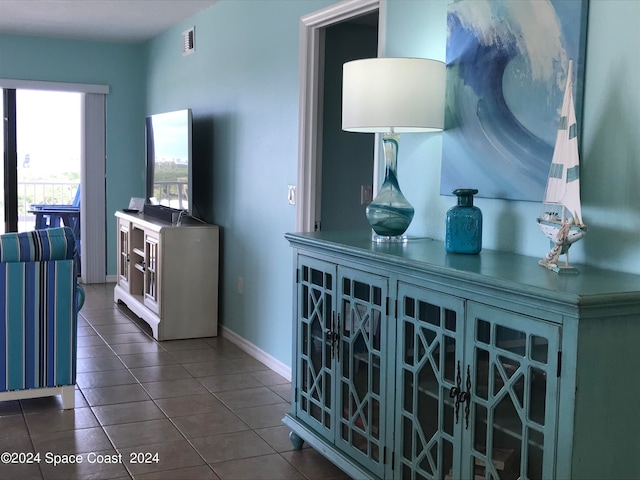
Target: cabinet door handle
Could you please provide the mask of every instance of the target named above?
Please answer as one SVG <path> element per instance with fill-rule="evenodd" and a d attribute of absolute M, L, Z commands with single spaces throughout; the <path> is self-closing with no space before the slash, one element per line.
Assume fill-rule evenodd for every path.
<path fill-rule="evenodd" d="M 331 312 L 331 317 L 330 328 L 326 329 L 326 332 L 325 332 L 327 340 L 331 345 L 331 358 L 334 358 L 336 355 L 336 343 L 338 335 L 335 330 L 336 328 L 335 312 Z"/>
<path fill-rule="evenodd" d="M 334 356 L 334 346 L 335 342 L 334 341 L 334 337 L 335 333 L 330 329 L 327 329 L 325 333 L 327 342 L 329 342 L 331 347 L 331 358 L 335 357 Z"/>
<path fill-rule="evenodd" d="M 457 424 L 459 420 L 459 409 L 461 398 L 462 393 L 460 388 L 462 383 L 460 364 L 458 360 L 457 365 L 456 386 L 451 389 L 449 395 L 451 398 L 455 398 L 455 423 Z"/>
<path fill-rule="evenodd" d="M 458 362 L 457 365 L 456 386 L 451 388 L 449 395 L 450 398 L 455 398 L 455 423 L 457 424 L 459 420 L 459 411 L 461 402 L 465 404 L 465 427 L 467 430 L 469 425 L 471 386 L 471 374 L 469 365 L 467 365 L 466 391 L 461 391 L 462 380 L 460 362 Z"/>
<path fill-rule="evenodd" d="M 450 390 L 449 397 L 454 399 L 455 411 L 455 419 L 456 417 L 455 423 L 457 424 L 459 420 L 459 400 L 458 398 L 460 391 L 458 387 L 452 387 Z"/>
<path fill-rule="evenodd" d="M 339 362 L 340 345 L 339 341 L 340 337 L 340 314 L 338 313 L 337 325 L 336 326 L 336 331 L 334 331 L 334 339 L 336 350 L 336 358 Z"/>
<path fill-rule="evenodd" d="M 467 391 L 463 393 L 465 393 L 464 397 L 461 401 L 466 402 L 465 409 L 465 428 L 468 429 L 469 425 L 469 421 L 471 397 L 471 386 L 472 388 L 471 380 L 471 376 L 470 367 L 471 366 L 467 365 L 467 374 L 466 385 Z"/>

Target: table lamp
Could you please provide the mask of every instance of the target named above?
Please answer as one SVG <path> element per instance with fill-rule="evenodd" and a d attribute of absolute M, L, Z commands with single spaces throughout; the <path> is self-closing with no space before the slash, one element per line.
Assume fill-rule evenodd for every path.
<path fill-rule="evenodd" d="M 366 208 L 366 216 L 374 232 L 373 239 L 377 241 L 406 241 L 405 233 L 413 218 L 415 210 L 402 193 L 397 180 L 397 158 L 399 142 L 398 133 L 442 131 L 444 124 L 444 110 L 446 65 L 440 61 L 418 58 L 372 58 L 348 62 L 343 65 L 342 129 L 351 132 L 382 133 L 385 167 L 384 180 L 375 198 Z"/>

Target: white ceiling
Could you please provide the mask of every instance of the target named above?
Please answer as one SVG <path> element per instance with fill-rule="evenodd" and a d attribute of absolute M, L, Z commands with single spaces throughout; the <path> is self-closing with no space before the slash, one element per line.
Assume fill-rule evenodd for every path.
<path fill-rule="evenodd" d="M 138 43 L 152 38 L 180 22 L 213 5 L 218 0 L 0 0 L 0 33 L 115 42 Z"/>

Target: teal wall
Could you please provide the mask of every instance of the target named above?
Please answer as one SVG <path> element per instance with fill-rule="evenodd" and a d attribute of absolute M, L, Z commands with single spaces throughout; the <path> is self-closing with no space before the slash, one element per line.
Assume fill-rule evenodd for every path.
<path fill-rule="evenodd" d="M 571 248 L 571 261 L 636 273 L 640 273 L 640 161 L 640 137 L 637 133 L 640 115 L 640 64 L 637 60 L 640 41 L 640 2 L 620 0 L 591 0 L 589 5 L 583 123 L 581 139 L 581 194 L 583 206 L 583 218 L 590 230 L 586 237 Z M 405 194 L 416 207 L 416 213 L 409 233 L 443 239 L 445 211 L 456 202 L 453 197 L 439 195 L 441 151 L 441 134 L 403 135 L 399 163 L 399 180 Z M 385 56 L 421 56 L 445 60 L 446 1 L 388 0 Z M 548 250 L 548 240 L 540 233 L 535 220 L 540 211 L 539 203 L 478 199 L 474 202 L 483 210 L 483 248 L 505 250 L 540 257 Z"/>
<path fill-rule="evenodd" d="M 116 239 L 115 221 L 113 214 L 116 210 L 127 206 L 131 196 L 144 196 L 144 123 L 139 123 L 144 107 L 144 76 L 142 46 L 112 43 L 92 42 L 9 35 L 0 35 L 0 78 L 41 81 L 108 85 L 111 91 L 107 96 L 106 146 L 107 156 L 106 164 L 107 252 L 107 272 L 115 275 Z"/>
<path fill-rule="evenodd" d="M 282 234 L 295 229 L 295 208 L 287 204 L 287 184 L 297 183 L 299 17 L 335 3 L 329 0 L 221 1 L 142 46 L 71 41 L 0 35 L 0 77 L 8 78 L 106 84 L 112 89 L 107 101 L 107 174 L 108 274 L 115 275 L 115 223 L 110 221 L 115 210 L 127 204 L 131 196 L 144 196 L 144 114 L 189 107 L 194 111 L 195 199 L 201 217 L 222 226 L 221 321 L 227 327 L 284 363 L 291 363 L 292 254 Z M 582 133 L 583 215 L 590 228 L 588 236 L 572 248 L 572 260 L 640 274 L 640 135 L 636 134 L 640 118 L 640 65 L 636 60 L 639 42 L 640 2 L 619 0 L 591 0 L 587 46 L 584 113 Z M 439 196 L 441 134 L 404 135 L 399 158 L 400 183 L 417 210 L 410 233 L 444 239 L 444 212 L 454 203 L 452 198 Z M 387 56 L 420 56 L 445 59 L 446 0 L 387 0 L 384 49 Z M 534 222 L 540 207 L 534 203 L 478 199 L 484 214 L 484 247 L 541 256 L 549 246 Z M 196 26 L 196 54 L 181 56 L 181 32 L 192 26 Z M 237 277 L 243 277 L 244 293 L 237 293 Z"/>
<path fill-rule="evenodd" d="M 180 108 L 192 108 L 194 123 L 194 170 L 202 172 L 194 178 L 197 212 L 203 219 L 221 226 L 222 258 L 220 281 L 220 320 L 223 325 L 284 363 L 291 364 L 292 253 L 284 237 L 285 232 L 295 230 L 295 207 L 287 203 L 287 184 L 297 184 L 298 108 L 298 61 L 300 17 L 330 5 L 332 1 L 228 1 L 224 0 L 155 38 L 147 46 L 147 113 L 155 113 Z M 195 26 L 195 53 L 182 57 L 180 49 L 182 31 Z M 243 278 L 243 294 L 238 293 L 238 277 Z"/>

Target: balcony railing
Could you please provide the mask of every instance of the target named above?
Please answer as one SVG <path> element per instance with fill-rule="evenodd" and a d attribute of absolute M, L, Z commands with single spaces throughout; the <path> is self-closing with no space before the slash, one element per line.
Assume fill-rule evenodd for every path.
<path fill-rule="evenodd" d="M 72 182 L 18 182 L 18 215 L 19 231 L 27 231 L 35 228 L 35 215 L 29 213 L 32 204 L 45 204 L 72 205 L 79 184 Z"/>
<path fill-rule="evenodd" d="M 28 212 L 33 204 L 45 204 L 72 205 L 79 184 L 74 182 L 18 182 L 18 215 L 19 231 L 27 231 L 35 228 L 35 215 Z M 188 183 L 184 181 L 162 181 L 156 183 L 155 195 L 159 202 L 174 208 L 183 209 L 188 208 Z"/>
<path fill-rule="evenodd" d="M 183 210 L 188 208 L 188 181 L 157 181 L 154 185 L 154 195 L 160 204 L 166 205 L 178 209 Z"/>

